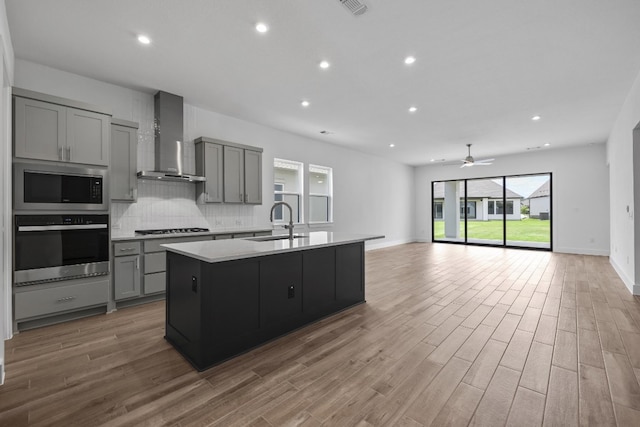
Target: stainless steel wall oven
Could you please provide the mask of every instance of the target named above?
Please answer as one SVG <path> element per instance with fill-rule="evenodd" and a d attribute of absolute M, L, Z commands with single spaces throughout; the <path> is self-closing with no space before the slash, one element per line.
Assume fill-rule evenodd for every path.
<path fill-rule="evenodd" d="M 17 287 L 41 282 L 107 274 L 109 273 L 109 216 L 105 214 L 49 214 L 47 215 L 15 215 L 15 251 L 14 255 L 15 269 L 14 281 Z"/>

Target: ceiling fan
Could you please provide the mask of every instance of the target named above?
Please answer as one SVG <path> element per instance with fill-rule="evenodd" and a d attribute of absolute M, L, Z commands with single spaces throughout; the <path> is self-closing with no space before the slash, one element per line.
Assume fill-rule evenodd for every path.
<path fill-rule="evenodd" d="M 480 166 L 487 165 L 491 165 L 492 163 L 495 159 L 491 158 L 491 159 L 476 160 L 472 157 L 470 152 L 470 148 L 472 144 L 466 144 L 468 148 L 468 156 L 463 160 L 461 160 L 463 163 L 461 167 L 470 167 L 476 165 Z"/>

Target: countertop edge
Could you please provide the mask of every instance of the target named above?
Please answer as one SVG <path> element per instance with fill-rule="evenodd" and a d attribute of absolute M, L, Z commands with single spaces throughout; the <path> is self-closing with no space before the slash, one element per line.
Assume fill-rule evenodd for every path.
<path fill-rule="evenodd" d="M 254 258 L 258 258 L 273 255 L 315 249 L 325 247 L 338 246 L 372 240 L 385 238 L 385 235 L 374 235 L 370 236 L 361 236 L 335 242 L 320 243 L 301 247 L 272 249 L 257 253 L 253 252 L 242 254 L 236 254 L 228 256 L 217 257 L 213 259 L 174 247 L 177 245 L 183 245 L 180 243 L 160 245 L 168 251 L 193 258 L 205 262 L 213 264 L 214 263 Z"/>
<path fill-rule="evenodd" d="M 126 241 L 149 240 L 157 239 L 180 238 L 204 236 L 203 237 L 209 236 L 224 235 L 245 233 L 268 232 L 272 232 L 273 228 L 256 228 L 254 229 L 217 230 L 208 232 L 188 233 L 160 234 L 146 235 L 120 236 L 111 236 L 111 242 Z"/>

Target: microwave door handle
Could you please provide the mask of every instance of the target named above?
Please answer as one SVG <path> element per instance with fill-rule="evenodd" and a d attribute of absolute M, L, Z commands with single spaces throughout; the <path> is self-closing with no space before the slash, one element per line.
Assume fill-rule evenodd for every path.
<path fill-rule="evenodd" d="M 44 231 L 60 231 L 69 230 L 92 229 L 103 229 L 107 228 L 107 224 L 86 224 L 84 225 L 59 225 L 37 226 L 19 226 L 18 229 L 19 232 Z"/>

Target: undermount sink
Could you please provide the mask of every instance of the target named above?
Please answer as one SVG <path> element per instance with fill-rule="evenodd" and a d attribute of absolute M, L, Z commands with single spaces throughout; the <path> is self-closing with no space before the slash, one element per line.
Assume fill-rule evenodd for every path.
<path fill-rule="evenodd" d="M 276 235 L 274 236 L 265 236 L 249 238 L 246 238 L 246 240 L 257 241 L 269 241 L 284 240 L 288 240 L 290 236 L 286 235 Z M 309 236 L 301 235 L 294 235 L 293 238 L 295 239 L 308 237 Z"/>

